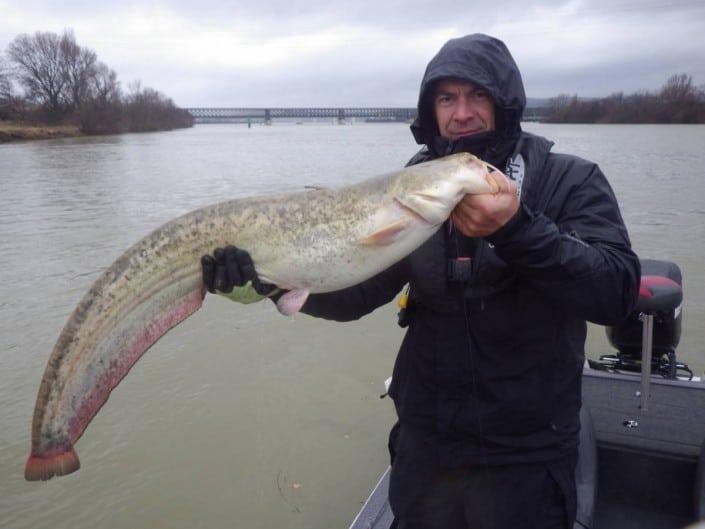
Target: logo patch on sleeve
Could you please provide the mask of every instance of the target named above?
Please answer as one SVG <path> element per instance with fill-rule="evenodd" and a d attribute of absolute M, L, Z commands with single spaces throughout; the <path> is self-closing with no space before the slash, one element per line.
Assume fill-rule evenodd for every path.
<path fill-rule="evenodd" d="M 506 176 L 512 180 L 517 185 L 517 194 L 520 198 L 525 171 L 525 163 L 522 154 L 518 153 L 508 160 L 505 170 Z"/>

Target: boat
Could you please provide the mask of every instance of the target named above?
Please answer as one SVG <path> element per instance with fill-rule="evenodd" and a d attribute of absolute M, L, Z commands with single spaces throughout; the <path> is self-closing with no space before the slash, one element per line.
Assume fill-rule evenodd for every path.
<path fill-rule="evenodd" d="M 638 301 L 634 310 L 622 323 L 606 329 L 609 341 L 616 351 L 586 362 L 583 371 L 580 447 L 576 475 L 578 510 L 574 529 L 679 529 L 705 518 L 705 383 L 684 364 L 677 360 L 676 350 L 681 334 L 683 287 L 681 271 L 675 263 L 660 260 L 644 259 Z M 389 529 L 394 518 L 387 500 L 389 473 L 387 468 L 349 529 Z"/>

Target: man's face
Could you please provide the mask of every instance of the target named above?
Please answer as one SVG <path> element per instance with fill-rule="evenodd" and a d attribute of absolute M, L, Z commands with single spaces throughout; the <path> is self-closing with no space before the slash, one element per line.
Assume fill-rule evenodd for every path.
<path fill-rule="evenodd" d="M 491 131 L 495 129 L 494 103 L 485 90 L 467 81 L 449 79 L 440 81 L 436 87 L 433 101 L 435 114 L 440 134 L 451 140 L 485 131 Z"/>

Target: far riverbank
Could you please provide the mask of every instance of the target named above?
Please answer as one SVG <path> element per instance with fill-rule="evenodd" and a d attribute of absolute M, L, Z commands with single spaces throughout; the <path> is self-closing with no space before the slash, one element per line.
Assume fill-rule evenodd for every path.
<path fill-rule="evenodd" d="M 8 121 L 0 121 L 0 144 L 18 141 L 26 141 L 78 137 L 98 136 L 101 134 L 95 134 L 83 132 L 78 125 L 64 124 L 55 124 L 27 123 Z M 185 127 L 171 127 L 173 128 L 153 129 L 149 129 L 144 131 L 152 132 L 173 130 L 176 128 L 187 128 Z M 136 131 L 127 131 L 116 131 L 110 133 L 117 134 Z"/>
<path fill-rule="evenodd" d="M 51 139 L 80 136 L 84 135 L 77 126 L 73 125 L 28 124 L 19 122 L 5 121 L 0 121 L 0 144 L 15 141 L 21 141 L 47 139 Z"/>

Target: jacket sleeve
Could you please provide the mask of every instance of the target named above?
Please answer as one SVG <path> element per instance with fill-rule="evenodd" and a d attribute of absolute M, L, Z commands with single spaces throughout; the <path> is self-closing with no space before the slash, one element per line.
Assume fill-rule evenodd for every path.
<path fill-rule="evenodd" d="M 498 256 L 515 267 L 518 273 L 537 287 L 543 295 L 553 299 L 561 308 L 589 321 L 604 325 L 614 325 L 627 315 L 636 301 L 640 276 L 639 260 L 632 250 L 616 199 L 605 177 L 597 165 L 577 167 L 569 162 L 558 179 L 553 200 L 561 200 L 555 220 L 542 213 L 532 211 L 523 203 L 515 216 L 497 232 L 486 239 L 495 246 Z M 569 175 L 574 170 L 578 175 Z"/>
<path fill-rule="evenodd" d="M 404 259 L 377 275 L 355 286 L 334 292 L 310 295 L 301 311 L 311 316 L 338 321 L 350 321 L 358 319 L 379 307 L 391 301 L 408 281 L 408 260 Z"/>

